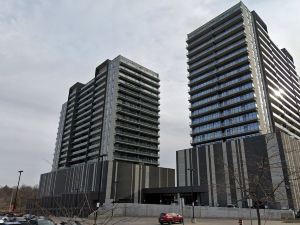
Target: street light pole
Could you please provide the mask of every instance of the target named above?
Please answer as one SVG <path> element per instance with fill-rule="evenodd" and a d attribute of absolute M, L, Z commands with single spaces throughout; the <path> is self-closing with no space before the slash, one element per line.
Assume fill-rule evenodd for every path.
<path fill-rule="evenodd" d="M 99 178 L 98 193 L 97 202 L 95 215 L 94 220 L 94 225 L 96 225 L 97 221 L 98 213 L 98 209 L 100 206 L 100 199 L 101 195 L 100 195 L 102 183 L 102 179 L 103 163 L 104 163 L 103 158 L 107 156 L 107 154 L 100 154 L 98 157 L 98 166 L 100 162 L 100 157 L 101 159 L 100 174 Z"/>
<path fill-rule="evenodd" d="M 197 171 L 196 170 L 192 168 L 189 168 L 186 170 L 190 171 L 191 186 L 192 198 L 192 223 L 195 223 L 196 222 L 194 212 L 194 198 L 193 194 L 194 194 L 193 188 L 194 184 L 193 179 L 193 173 Z"/>
<path fill-rule="evenodd" d="M 19 171 L 17 172 L 19 172 L 19 176 L 17 185 L 16 192 L 13 205 L 12 208 L 12 212 L 14 212 L 16 208 L 17 202 L 17 198 L 19 187 L 19 186 L 21 175 L 23 171 L 21 170 Z"/>

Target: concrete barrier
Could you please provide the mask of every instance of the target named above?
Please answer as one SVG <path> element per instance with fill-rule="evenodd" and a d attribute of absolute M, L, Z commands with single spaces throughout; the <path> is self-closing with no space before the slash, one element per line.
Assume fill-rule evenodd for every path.
<path fill-rule="evenodd" d="M 114 215 L 119 216 L 145 217 L 158 217 L 161 212 L 173 212 L 181 214 L 185 217 L 192 217 L 192 206 L 183 206 L 183 214 L 180 205 L 166 205 L 144 204 L 120 203 L 115 205 L 114 211 Z M 250 219 L 250 209 L 251 211 L 252 219 L 256 219 L 256 210 L 247 208 L 234 208 L 214 207 L 194 206 L 195 218 L 225 218 L 236 219 L 240 218 L 245 219 Z M 293 219 L 294 215 L 293 211 L 289 210 L 262 209 L 261 209 L 260 211 L 262 219 L 266 219 L 279 220 L 283 218 L 286 219 Z M 106 210 L 111 206 L 105 206 Z"/>

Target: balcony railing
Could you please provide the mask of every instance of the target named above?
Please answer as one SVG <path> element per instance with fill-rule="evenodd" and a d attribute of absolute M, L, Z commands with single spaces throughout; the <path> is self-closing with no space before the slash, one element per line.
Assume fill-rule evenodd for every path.
<path fill-rule="evenodd" d="M 116 134 L 123 136 L 129 137 L 135 139 L 143 140 L 144 141 L 151 142 L 156 144 L 160 143 L 159 142 L 158 138 L 149 138 L 134 134 L 133 134 L 129 132 L 116 131 Z"/>
<path fill-rule="evenodd" d="M 129 149 L 117 147 L 113 148 L 117 151 L 125 152 L 128 153 L 141 155 L 153 157 L 159 158 L 159 153 L 157 152 L 153 153 L 155 152 L 146 152 L 139 150 L 133 149 Z"/>
<path fill-rule="evenodd" d="M 212 52 L 212 51 L 216 50 L 220 47 L 231 41 L 234 41 L 236 39 L 238 40 L 240 38 L 244 35 L 245 35 L 244 31 L 241 31 L 234 35 L 230 36 L 230 37 L 207 49 L 203 51 L 202 51 L 198 54 L 189 58 L 188 62 L 189 64 L 194 62 L 195 61 L 199 58 L 201 58 L 207 55 L 209 55 L 208 53 Z"/>

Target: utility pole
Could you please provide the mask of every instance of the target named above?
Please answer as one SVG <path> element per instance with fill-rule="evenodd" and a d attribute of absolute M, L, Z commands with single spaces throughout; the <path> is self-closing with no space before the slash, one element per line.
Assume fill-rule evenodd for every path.
<path fill-rule="evenodd" d="M 100 199 L 101 195 L 100 195 L 102 184 L 102 175 L 104 160 L 102 159 L 108 155 L 106 154 L 100 154 L 98 157 L 98 166 L 100 163 L 100 159 L 101 157 L 100 173 L 99 179 L 98 194 L 96 209 L 94 220 L 94 225 L 96 225 L 97 224 L 98 210 L 100 206 Z"/>
<path fill-rule="evenodd" d="M 19 172 L 19 176 L 16 190 L 14 201 L 12 208 L 12 212 L 14 212 L 16 208 L 17 202 L 17 198 L 19 187 L 19 186 L 21 175 L 23 171 L 21 170 L 19 171 L 17 172 Z"/>
<path fill-rule="evenodd" d="M 193 188 L 194 184 L 193 179 L 193 173 L 197 171 L 193 168 L 189 168 L 186 170 L 190 171 L 191 186 L 192 202 L 192 221 L 190 222 L 194 223 L 196 222 L 194 212 L 194 198 L 193 194 L 194 194 Z"/>

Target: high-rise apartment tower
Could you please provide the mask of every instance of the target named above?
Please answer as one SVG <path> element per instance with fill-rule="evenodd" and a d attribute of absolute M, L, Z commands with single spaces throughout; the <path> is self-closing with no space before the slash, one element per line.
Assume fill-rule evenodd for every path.
<path fill-rule="evenodd" d="M 107 60 L 96 68 L 95 76 L 92 80 L 85 84 L 77 83 L 72 86 L 69 91 L 68 101 L 63 105 L 59 125 L 53 165 L 53 169 L 57 169 L 71 166 L 87 162 L 91 162 L 99 160 L 99 155 L 107 155 L 106 160 L 116 160 L 158 166 L 159 153 L 159 79 L 158 74 L 122 56 L 119 56 L 112 60 Z"/>
<path fill-rule="evenodd" d="M 280 130 L 298 139 L 300 135 L 299 101 L 300 97 L 299 78 L 295 70 L 293 59 L 287 50 L 278 48 L 270 38 L 266 25 L 254 11 L 250 12 L 244 4 L 241 2 L 189 34 L 187 39 L 189 82 L 190 91 L 192 140 L 192 146 L 213 142 L 224 141 L 229 139 L 251 135 L 264 134 Z"/>

